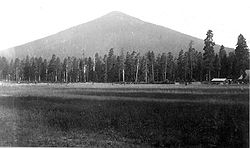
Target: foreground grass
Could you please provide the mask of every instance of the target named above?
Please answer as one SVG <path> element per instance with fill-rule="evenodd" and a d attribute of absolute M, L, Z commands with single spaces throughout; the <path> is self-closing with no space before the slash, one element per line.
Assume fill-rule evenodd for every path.
<path fill-rule="evenodd" d="M 144 91 L 140 90 L 128 93 L 127 91 L 120 92 L 116 89 L 114 90 L 92 89 L 88 90 L 78 89 L 53 89 L 51 95 L 44 97 L 34 92 L 25 92 L 25 95 L 13 96 L 4 96 L 0 97 L 0 146 L 61 146 L 118 147 L 204 147 L 248 147 L 249 119 L 249 108 L 248 93 L 230 94 L 226 93 L 217 95 L 215 94 L 185 94 L 157 92 L 159 93 L 150 92 L 145 95 Z M 64 92 L 63 95 L 70 94 L 74 94 L 79 97 L 73 98 L 63 98 L 59 94 Z M 154 101 L 154 99 L 169 100 L 192 100 L 190 101 Z M 134 100 L 132 98 L 151 98 L 147 101 Z M 92 99 L 94 96 L 105 99 Z M 199 101 L 202 100 L 210 100 L 210 99 L 219 101 Z M 104 100 L 110 97 L 118 99 Z M 39 88 L 43 93 L 50 90 L 42 90 Z M 123 97 L 132 99 L 123 99 Z"/>
<path fill-rule="evenodd" d="M 33 98 L 28 97 L 24 98 L 11 98 L 1 99 L 1 104 L 5 106 L 9 109 L 13 108 L 17 117 L 8 119 L 10 123 L 15 123 L 13 134 L 11 139 L 4 144 L 15 146 L 70 146 L 89 145 L 89 146 L 101 144 L 101 146 L 107 145 L 106 141 L 115 141 L 120 145 L 124 143 L 135 145 L 146 144 L 153 146 L 186 146 L 195 145 L 210 146 L 233 147 L 247 147 L 248 141 L 248 107 L 240 105 L 227 105 L 184 103 L 169 103 L 165 104 L 154 102 L 113 101 L 69 100 L 63 101 L 55 98 Z M 15 102 L 14 105 L 8 101 Z M 99 141 L 104 141 L 102 145 Z M 51 99 L 54 101 L 50 102 Z"/>

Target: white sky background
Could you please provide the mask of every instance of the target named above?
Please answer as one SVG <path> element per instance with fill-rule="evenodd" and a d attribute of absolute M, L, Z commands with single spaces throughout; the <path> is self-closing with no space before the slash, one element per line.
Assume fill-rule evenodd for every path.
<path fill-rule="evenodd" d="M 203 39 L 206 37 L 206 33 L 208 29 L 213 30 L 215 43 L 221 45 L 234 48 L 237 42 L 237 38 L 240 33 L 247 39 L 247 43 L 250 48 L 250 0 L 164 0 L 83 0 L 0 0 L 0 50 L 5 49 L 26 43 L 58 32 L 63 30 L 92 20 L 102 16 L 112 11 L 119 11 L 138 18 L 144 21 L 167 27 L 180 32 Z"/>

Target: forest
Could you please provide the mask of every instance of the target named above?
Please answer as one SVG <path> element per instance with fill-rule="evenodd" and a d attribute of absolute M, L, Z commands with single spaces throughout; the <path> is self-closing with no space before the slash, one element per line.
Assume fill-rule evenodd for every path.
<path fill-rule="evenodd" d="M 72 57 L 68 57 L 61 59 L 55 55 L 52 55 L 51 59 L 44 59 L 41 57 L 31 57 L 27 56 L 23 59 L 16 58 L 9 61 L 4 57 L 0 57 L 0 79 L 9 81 L 24 82 L 63 82 L 67 83 L 72 82 L 114 82 L 149 83 L 165 83 L 182 82 L 205 81 L 209 81 L 213 78 L 223 78 L 238 79 L 239 76 L 244 75 L 245 70 L 249 68 L 249 51 L 246 40 L 241 33 L 238 37 L 236 47 L 234 51 L 228 53 L 225 49 L 223 45 L 221 45 L 219 52 L 215 53 L 214 49 L 213 34 L 213 30 L 208 30 L 204 42 L 203 52 L 198 52 L 193 46 L 195 43 L 191 40 L 187 49 L 182 49 L 176 58 L 171 52 L 156 55 L 152 49 L 143 55 L 134 51 L 124 53 L 123 49 L 119 53 L 115 53 L 113 48 L 110 49 L 108 53 L 101 57 L 97 52 L 94 57 L 86 57 L 83 51 L 81 58 Z"/>

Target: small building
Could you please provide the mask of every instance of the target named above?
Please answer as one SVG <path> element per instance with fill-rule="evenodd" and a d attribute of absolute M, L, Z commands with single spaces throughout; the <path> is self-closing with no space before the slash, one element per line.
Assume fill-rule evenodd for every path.
<path fill-rule="evenodd" d="M 244 74 L 243 74 L 238 78 L 238 82 L 241 83 L 249 83 L 250 71 L 250 70 L 245 70 Z"/>
<path fill-rule="evenodd" d="M 228 82 L 227 78 L 214 78 L 211 80 L 212 84 L 227 84 L 229 81 Z"/>
<path fill-rule="evenodd" d="M 250 70 L 246 70 L 245 72 L 246 74 L 244 78 L 245 80 L 249 81 L 250 75 Z"/>

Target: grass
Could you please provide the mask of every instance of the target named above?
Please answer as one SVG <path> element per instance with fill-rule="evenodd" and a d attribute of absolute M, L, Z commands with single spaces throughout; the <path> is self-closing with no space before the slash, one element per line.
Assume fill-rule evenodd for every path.
<path fill-rule="evenodd" d="M 180 93 L 164 91 L 164 88 L 156 93 L 152 90 L 145 94 L 145 88 L 138 88 L 133 90 L 118 88 L 88 88 L 83 89 L 79 87 L 72 89 L 72 87 L 48 86 L 33 86 L 32 90 L 23 87 L 19 89 L 12 87 L 14 96 L 4 96 L 0 97 L 0 111 L 1 115 L 0 122 L 0 146 L 66 146 L 109 147 L 248 147 L 249 143 L 249 109 L 248 92 L 246 88 L 231 88 L 239 94 L 231 93 L 204 94 L 196 93 L 194 88 L 192 93 Z M 139 101 L 144 98 L 148 98 L 148 101 Z M 167 100 L 185 100 L 183 101 L 172 101 L 168 102 Z M 201 100 L 219 100 L 221 101 L 203 101 Z M 21 93 L 14 93 L 21 89 Z M 117 99 L 105 99 L 112 97 Z M 96 97 L 101 99 L 91 99 Z M 47 96 L 44 92 L 48 92 Z M 204 90 L 197 90 L 198 92 Z M 66 95 L 68 97 L 62 98 Z"/>

